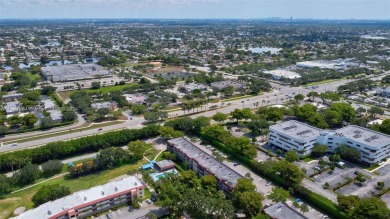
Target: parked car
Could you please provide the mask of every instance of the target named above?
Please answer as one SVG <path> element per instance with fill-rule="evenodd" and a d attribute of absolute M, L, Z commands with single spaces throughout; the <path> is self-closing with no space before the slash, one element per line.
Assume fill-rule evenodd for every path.
<path fill-rule="evenodd" d="M 17 143 L 13 143 L 12 146 L 14 147 L 18 145 Z"/>
<path fill-rule="evenodd" d="M 238 166 L 239 164 L 235 162 L 233 164 L 234 166 Z"/>
<path fill-rule="evenodd" d="M 99 127 L 98 131 L 102 131 L 104 129 L 100 128 Z"/>
<path fill-rule="evenodd" d="M 109 214 L 106 214 L 106 218 L 108 219 L 112 219 L 112 217 L 111 213 L 107 213 Z"/>
<path fill-rule="evenodd" d="M 149 204 L 150 204 L 153 202 L 149 199 L 145 201 Z"/>

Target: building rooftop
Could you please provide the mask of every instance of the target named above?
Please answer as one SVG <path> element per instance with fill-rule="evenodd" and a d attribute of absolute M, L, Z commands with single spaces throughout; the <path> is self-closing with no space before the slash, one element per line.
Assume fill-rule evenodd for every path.
<path fill-rule="evenodd" d="M 18 101 L 14 101 L 12 102 L 6 102 L 5 106 L 4 107 L 5 110 L 7 114 L 17 112 L 20 110 L 19 107 L 19 103 Z"/>
<path fill-rule="evenodd" d="M 276 203 L 276 204 L 264 209 L 264 212 L 272 218 L 275 219 L 308 219 L 308 218 L 298 212 L 294 209 L 282 203 L 283 202 L 281 202 Z"/>
<path fill-rule="evenodd" d="M 288 134 L 288 135 L 297 139 L 301 139 L 303 140 L 315 138 L 320 134 L 322 130 L 311 126 L 304 123 L 299 122 L 295 120 L 292 120 L 280 123 L 270 126 L 270 128 L 274 129 L 280 132 Z"/>
<path fill-rule="evenodd" d="M 211 87 L 216 87 L 220 89 L 222 89 L 226 87 L 231 86 L 235 88 L 245 87 L 245 84 L 242 83 L 237 81 L 232 80 L 229 80 L 225 81 L 213 82 L 209 85 L 211 85 Z"/>
<path fill-rule="evenodd" d="M 116 103 L 115 102 L 111 102 L 105 101 L 107 102 L 93 103 L 92 102 L 91 107 L 97 109 L 106 108 L 110 108 L 114 106 L 112 105 Z"/>
<path fill-rule="evenodd" d="M 348 138 L 361 143 L 364 144 L 372 146 L 370 147 L 379 148 L 390 143 L 390 136 L 385 134 L 368 129 L 358 126 L 354 125 L 350 125 L 337 130 L 335 130 L 335 135 L 342 137 Z"/>
<path fill-rule="evenodd" d="M 297 78 L 301 78 L 301 76 L 297 73 L 292 71 L 282 70 L 273 70 L 269 71 L 264 71 L 264 73 L 273 75 L 286 78 L 293 79 Z"/>
<path fill-rule="evenodd" d="M 3 95 L 2 98 L 5 99 L 10 98 L 21 97 L 24 95 L 21 93 L 13 93 L 15 94 L 11 94 Z"/>
<path fill-rule="evenodd" d="M 155 165 L 159 168 L 163 170 L 168 168 L 172 168 L 176 166 L 175 163 L 171 162 L 173 161 L 167 160 L 161 160 L 163 161 L 156 162 Z"/>
<path fill-rule="evenodd" d="M 41 101 L 44 105 L 44 109 L 47 110 L 49 110 L 56 109 L 56 105 L 55 104 L 52 100 L 48 99 L 45 99 Z"/>
<path fill-rule="evenodd" d="M 63 65 L 43 67 L 42 66 L 41 70 L 44 76 L 47 78 L 48 76 L 51 77 L 53 82 L 64 81 L 73 81 L 77 80 L 90 79 L 99 76 L 109 76 L 110 74 L 109 70 L 104 70 L 103 67 L 96 64 L 70 64 L 68 65 Z"/>
<path fill-rule="evenodd" d="M 206 170 L 215 176 L 219 179 L 225 181 L 226 184 L 232 187 L 236 185 L 238 179 L 243 177 L 238 173 L 224 164 L 218 161 L 213 157 L 202 150 L 192 143 L 187 140 L 183 138 L 175 138 L 177 139 L 172 139 L 167 142 L 174 144 L 177 149 L 184 153 L 190 158 L 196 161 L 199 165 L 203 166 Z"/>
<path fill-rule="evenodd" d="M 45 203 L 36 208 L 32 209 L 21 214 L 13 219 L 29 219 L 48 218 L 55 215 L 67 210 L 70 210 L 77 206 L 98 200 L 98 199 L 107 198 L 112 195 L 129 190 L 134 189 L 143 185 L 136 177 L 130 176 L 119 180 L 110 182 L 106 184 L 94 187 L 87 190 L 80 191 L 59 199 Z"/>

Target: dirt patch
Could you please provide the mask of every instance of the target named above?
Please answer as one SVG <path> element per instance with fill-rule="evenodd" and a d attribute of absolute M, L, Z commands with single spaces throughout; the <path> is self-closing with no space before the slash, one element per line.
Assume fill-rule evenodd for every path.
<path fill-rule="evenodd" d="M 22 206 L 17 208 L 16 208 L 13 213 L 14 215 L 18 215 L 22 213 L 26 210 L 26 207 Z"/>

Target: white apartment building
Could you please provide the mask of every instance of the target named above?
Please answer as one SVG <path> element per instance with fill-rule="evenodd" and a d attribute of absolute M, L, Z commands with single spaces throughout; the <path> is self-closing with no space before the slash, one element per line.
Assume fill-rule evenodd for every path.
<path fill-rule="evenodd" d="M 296 150 L 300 157 L 311 153 L 311 149 L 317 144 L 328 145 L 328 152 L 334 152 L 335 149 L 342 145 L 346 145 L 358 149 L 361 153 L 361 161 L 369 164 L 373 164 L 379 162 L 383 159 L 389 157 L 390 153 L 390 136 L 385 134 L 357 126 L 352 125 L 336 130 L 322 130 L 294 120 L 284 122 L 270 126 L 269 140 L 269 144 L 285 150 Z"/>

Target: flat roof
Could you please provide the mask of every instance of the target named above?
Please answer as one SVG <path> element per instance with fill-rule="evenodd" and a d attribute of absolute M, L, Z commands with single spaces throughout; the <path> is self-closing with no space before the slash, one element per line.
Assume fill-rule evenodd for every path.
<path fill-rule="evenodd" d="M 358 142 L 377 148 L 383 147 L 385 145 L 390 144 L 390 136 L 385 134 L 368 129 L 358 126 L 354 125 L 350 125 L 337 130 L 335 130 L 335 135 L 337 135 L 341 137 L 345 137 Z"/>
<path fill-rule="evenodd" d="M 226 184 L 234 188 L 239 178 L 243 178 L 243 176 L 238 173 L 224 164 L 218 161 L 213 157 L 189 141 L 183 138 L 177 138 L 175 139 L 168 140 L 169 143 L 174 145 L 178 150 L 187 155 L 187 156 L 195 161 L 205 168 L 206 170 L 219 179 L 225 181 Z"/>
<path fill-rule="evenodd" d="M 157 165 L 160 169 L 171 168 L 176 166 L 175 163 L 171 162 L 173 161 L 167 160 L 161 160 L 163 161 L 156 162 L 155 165 Z"/>
<path fill-rule="evenodd" d="M 281 202 L 279 202 L 269 207 L 264 209 L 264 212 L 272 218 L 275 219 L 308 219 L 308 218 L 298 212 L 294 209 Z"/>
<path fill-rule="evenodd" d="M 90 189 L 77 192 L 65 197 L 52 201 L 46 203 L 41 205 L 36 208 L 27 211 L 13 218 L 14 219 L 29 219 L 48 218 L 58 214 L 64 211 L 71 210 L 75 207 L 84 204 L 119 193 L 136 188 L 143 185 L 137 178 L 133 176 L 129 176 L 120 180 L 114 181 L 98 186 L 90 188 Z"/>
<path fill-rule="evenodd" d="M 264 73 L 278 76 L 292 79 L 298 78 L 302 78 L 301 77 L 298 73 L 292 71 L 277 69 L 276 70 L 264 71 Z"/>
<path fill-rule="evenodd" d="M 41 72 L 43 73 L 45 77 L 50 76 L 52 76 L 54 82 L 61 81 L 72 81 L 76 80 L 89 79 L 93 78 L 97 76 L 107 76 L 111 73 L 107 70 L 104 70 L 103 67 L 96 64 L 70 64 L 66 65 L 63 65 L 43 67 L 41 68 Z"/>
<path fill-rule="evenodd" d="M 301 139 L 303 140 L 315 138 L 320 135 L 320 134 L 322 130 L 298 121 L 294 120 L 289 120 L 291 121 L 288 121 L 269 126 L 269 128 L 280 132 L 290 136 L 297 139 Z"/>

